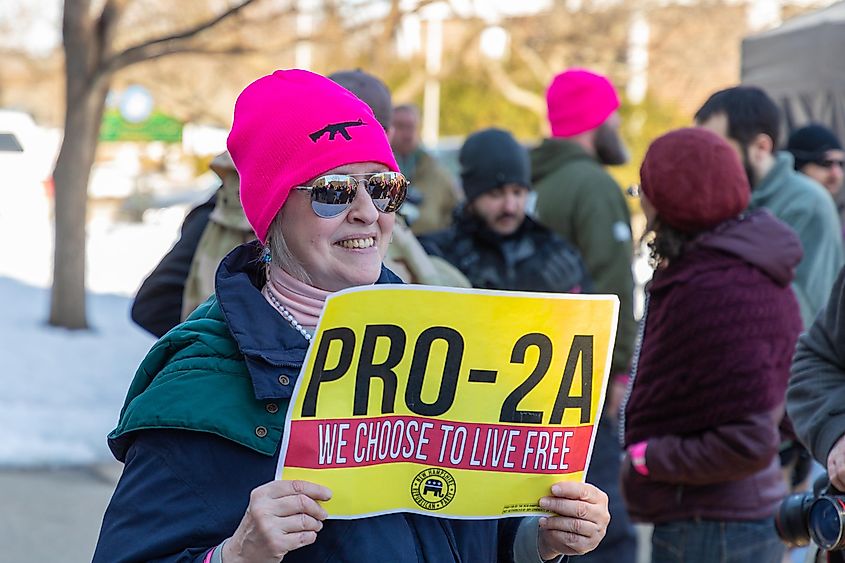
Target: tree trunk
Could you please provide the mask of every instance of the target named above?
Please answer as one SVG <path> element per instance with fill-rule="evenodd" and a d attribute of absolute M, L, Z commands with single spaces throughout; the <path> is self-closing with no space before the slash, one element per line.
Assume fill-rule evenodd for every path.
<path fill-rule="evenodd" d="M 98 136 L 108 89 L 108 80 L 94 78 L 91 84 L 88 79 L 68 75 L 68 95 L 64 137 L 54 171 L 55 195 L 55 234 L 53 283 L 49 324 L 72 329 L 87 329 L 85 283 L 86 220 L 87 210 L 87 188 L 91 168 L 94 162 Z"/>
<path fill-rule="evenodd" d="M 64 137 L 53 174 L 55 189 L 55 235 L 53 280 L 49 324 L 72 329 L 87 329 L 85 286 L 87 191 L 89 177 L 95 156 L 106 97 L 114 73 L 133 64 L 188 50 L 194 37 L 237 15 L 255 0 L 242 0 L 216 15 L 191 27 L 147 40 L 117 53 L 111 51 L 118 21 L 131 0 L 110 0 L 94 2 L 100 8 L 99 15 L 91 8 L 92 0 L 64 0 L 62 27 L 65 58 L 66 106 Z"/>

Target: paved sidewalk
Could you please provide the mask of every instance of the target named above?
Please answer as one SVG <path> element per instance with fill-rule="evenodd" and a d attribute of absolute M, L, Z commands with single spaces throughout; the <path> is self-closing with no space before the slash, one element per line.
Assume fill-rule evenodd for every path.
<path fill-rule="evenodd" d="M 96 542 L 103 513 L 118 479 L 123 465 L 115 463 L 95 466 L 55 469 L 0 469 L 0 556 L 0 560 L 18 563 L 39 563 L 47 561 L 60 561 L 68 563 L 90 562 Z"/>

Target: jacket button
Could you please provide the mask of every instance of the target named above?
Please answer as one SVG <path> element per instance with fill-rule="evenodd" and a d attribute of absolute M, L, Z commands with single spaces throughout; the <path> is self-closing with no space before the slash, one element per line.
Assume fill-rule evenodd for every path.
<path fill-rule="evenodd" d="M 267 412 L 271 414 L 276 414 L 279 410 L 279 406 L 275 403 L 267 403 L 265 407 Z"/>
<path fill-rule="evenodd" d="M 289 385 L 290 381 L 289 377 L 285 375 L 280 375 L 278 379 L 278 380 L 281 385 L 285 386 Z"/>
<path fill-rule="evenodd" d="M 259 426 L 255 428 L 255 433 L 257 437 L 262 438 L 266 437 L 266 436 L 268 432 L 265 426 Z"/>

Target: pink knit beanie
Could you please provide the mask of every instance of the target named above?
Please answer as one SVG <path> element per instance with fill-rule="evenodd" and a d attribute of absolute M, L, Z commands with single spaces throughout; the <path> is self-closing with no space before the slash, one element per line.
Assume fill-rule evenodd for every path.
<path fill-rule="evenodd" d="M 602 124 L 621 104 L 615 89 L 607 77 L 583 69 L 568 70 L 556 76 L 547 90 L 548 119 L 551 127 L 553 137 L 570 137 L 595 128 Z"/>
<path fill-rule="evenodd" d="M 375 162 L 385 165 L 392 171 L 399 171 L 384 130 L 367 105 L 341 86 L 322 76 L 305 70 L 279 70 L 252 83 L 240 94 L 235 104 L 233 125 L 227 141 L 227 146 L 240 176 L 240 197 L 245 214 L 259 240 L 265 242 L 269 226 L 285 202 L 293 187 L 301 185 L 331 169 L 356 162 Z"/>

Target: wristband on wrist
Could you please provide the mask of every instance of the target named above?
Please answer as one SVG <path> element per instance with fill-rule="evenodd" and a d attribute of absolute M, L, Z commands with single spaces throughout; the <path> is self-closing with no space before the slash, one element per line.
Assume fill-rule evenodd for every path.
<path fill-rule="evenodd" d="M 638 473 L 644 476 L 648 476 L 649 471 L 646 465 L 646 457 L 647 441 L 643 441 L 632 445 L 628 447 L 628 451 L 634 470 Z"/>

